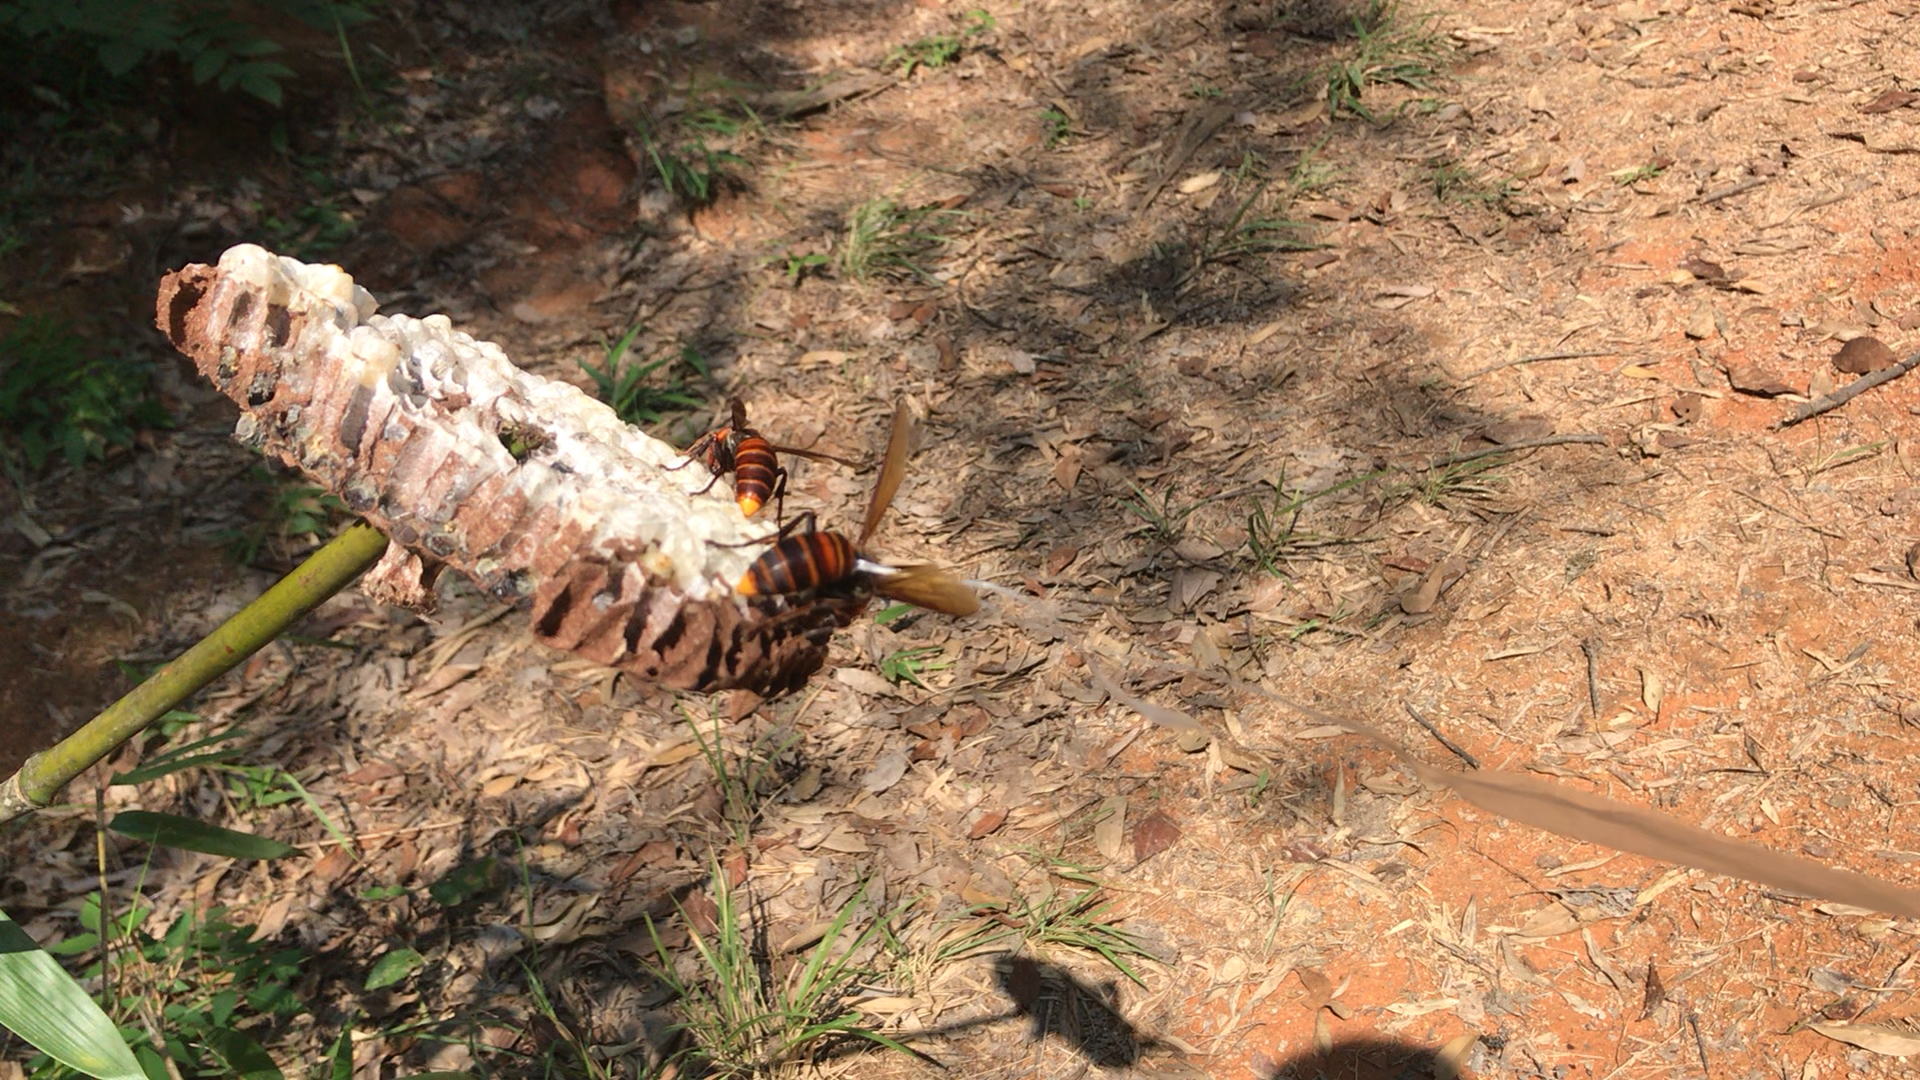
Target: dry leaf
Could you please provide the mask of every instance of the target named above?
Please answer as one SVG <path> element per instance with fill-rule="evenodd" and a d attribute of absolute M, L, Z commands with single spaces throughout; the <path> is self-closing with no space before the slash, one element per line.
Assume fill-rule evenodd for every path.
<path fill-rule="evenodd" d="M 1352 220 L 1356 215 L 1352 209 L 1335 202 L 1320 200 L 1311 200 L 1293 204 L 1293 210 L 1308 217 L 1331 221 L 1342 222 Z"/>
<path fill-rule="evenodd" d="M 1712 285 L 1724 285 L 1736 279 L 1739 274 L 1730 274 L 1722 265 L 1698 256 L 1691 256 L 1678 264 L 1679 268 L 1687 271 L 1696 279 Z"/>
<path fill-rule="evenodd" d="M 1920 153 L 1920 143 L 1916 143 L 1882 131 L 1834 131 L 1828 133 L 1831 137 L 1858 142 L 1871 152 L 1894 154 Z"/>
<path fill-rule="evenodd" d="M 1666 991 L 1655 964 L 1650 959 L 1647 966 L 1643 997 L 1642 1009 L 1639 1019 L 1643 1021 L 1650 1018 L 1659 1005 L 1666 1001 Z"/>
<path fill-rule="evenodd" d="M 1846 374 L 1865 375 L 1892 367 L 1896 362 L 1896 356 L 1890 348 L 1878 339 L 1868 336 L 1860 336 L 1846 342 L 1833 358 L 1833 365 L 1836 370 Z"/>
<path fill-rule="evenodd" d="M 1276 320 L 1266 324 L 1248 336 L 1246 343 L 1249 346 L 1257 345 L 1267 340 L 1284 327 L 1284 321 Z"/>
<path fill-rule="evenodd" d="M 1181 711 L 1152 703 L 1124 690 L 1104 673 L 1089 657 L 1087 661 L 1087 668 L 1095 686 L 1117 702 L 1133 710 L 1152 722 L 1176 731 L 1200 731 L 1200 725 L 1190 716 Z"/>
<path fill-rule="evenodd" d="M 840 667 L 834 673 L 834 679 L 858 692 L 875 697 L 894 697 L 897 692 L 894 686 L 877 673 L 860 668 Z"/>
<path fill-rule="evenodd" d="M 1005 809 L 995 809 L 981 814 L 968 829 L 968 839 L 978 840 L 998 830 L 1006 821 L 1008 814 Z"/>
<path fill-rule="evenodd" d="M 1688 338 L 1698 340 L 1710 339 L 1717 331 L 1717 323 L 1712 305 L 1709 301 L 1702 300 L 1696 307 L 1690 316 L 1684 331 Z"/>
<path fill-rule="evenodd" d="M 1727 370 L 1728 381 L 1734 390 L 1755 395 L 1770 397 L 1793 393 L 1793 388 L 1776 377 L 1761 371 L 1757 366 L 1750 364 L 1729 364 Z"/>
<path fill-rule="evenodd" d="M 1659 372 L 1650 367 L 1639 364 L 1627 364 L 1616 373 L 1624 377 L 1638 379 L 1652 380 L 1660 378 Z"/>
<path fill-rule="evenodd" d="M 1482 428 L 1481 435 L 1490 442 L 1503 445 L 1544 437 L 1553 433 L 1554 421 L 1541 417 L 1522 417 L 1494 423 Z"/>
<path fill-rule="evenodd" d="M 1096 849 L 1108 862 L 1118 861 L 1124 854 L 1125 822 L 1127 806 L 1125 795 L 1110 795 L 1103 800 L 1098 811 L 1098 819 L 1093 832 Z"/>
<path fill-rule="evenodd" d="M 1182 831 L 1163 811 L 1156 811 L 1139 822 L 1133 833 L 1134 860 L 1137 864 L 1170 847 L 1182 837 Z"/>
<path fill-rule="evenodd" d="M 1325 1006 L 1333 997 L 1333 984 L 1328 976 L 1316 969 L 1310 968 L 1297 969 L 1296 974 L 1308 994 L 1302 1004 L 1309 1008 L 1317 1010 Z"/>
<path fill-rule="evenodd" d="M 1657 719 L 1663 698 L 1664 682 L 1659 672 L 1644 668 L 1640 670 L 1642 685 L 1642 701 Z"/>
<path fill-rule="evenodd" d="M 1436 291 L 1434 287 L 1415 285 L 1390 285 L 1381 287 L 1376 293 L 1372 305 L 1376 307 L 1392 310 L 1401 308 L 1415 300 L 1432 296 Z"/>
<path fill-rule="evenodd" d="M 1190 195 L 1203 191 L 1216 185 L 1222 178 L 1223 173 L 1219 170 L 1212 170 L 1186 179 L 1178 185 L 1178 189 L 1181 193 Z"/>
<path fill-rule="evenodd" d="M 1083 468 L 1084 456 L 1078 446 L 1068 445 L 1060 448 L 1059 454 L 1054 463 L 1053 472 L 1053 479 L 1064 491 L 1071 493 Z"/>
<path fill-rule="evenodd" d="M 1579 928 L 1581 924 L 1579 915 L 1563 903 L 1556 902 L 1537 911 L 1517 932 L 1517 937 L 1543 939 L 1557 936 Z"/>
<path fill-rule="evenodd" d="M 1469 1054 L 1479 1040 L 1478 1033 L 1469 1032 L 1458 1035 L 1446 1043 L 1436 1054 L 1433 1061 L 1433 1073 L 1436 1080 L 1458 1080 L 1465 1076 L 1465 1065 Z"/>
<path fill-rule="evenodd" d="M 1330 853 L 1323 847 L 1309 839 L 1300 838 L 1289 841 L 1282 846 L 1280 853 L 1282 858 L 1295 863 L 1315 863 L 1329 857 Z"/>
<path fill-rule="evenodd" d="M 1174 572 L 1172 584 L 1172 601 L 1182 610 L 1189 611 L 1202 599 L 1216 588 L 1223 577 L 1219 572 L 1182 567 Z"/>
<path fill-rule="evenodd" d="M 1326 104 L 1318 99 L 1311 99 L 1276 116 L 1274 121 L 1278 129 L 1284 131 L 1292 131 L 1312 125 L 1324 119 L 1328 110 Z"/>
<path fill-rule="evenodd" d="M 1883 1055 L 1905 1056 L 1920 1052 L 1920 1034 L 1879 1024 L 1814 1022 L 1807 1024 L 1808 1028 L 1827 1037 Z"/>
<path fill-rule="evenodd" d="M 1899 89 L 1889 89 L 1879 95 L 1871 101 L 1858 107 L 1860 112 L 1870 114 L 1888 113 L 1907 106 L 1920 99 L 1920 93 Z"/>
<path fill-rule="evenodd" d="M 1405 1017 L 1415 1017 L 1456 1007 L 1460 1003 L 1456 997 L 1442 997 L 1413 1003 L 1396 1003 L 1385 1006 L 1386 1011 Z"/>
<path fill-rule="evenodd" d="M 1209 634 L 1203 631 L 1196 633 L 1189 647 L 1195 666 L 1204 671 L 1225 668 L 1225 659 Z"/>
<path fill-rule="evenodd" d="M 1513 156 L 1509 169 L 1511 175 L 1520 180 L 1533 179 L 1546 171 L 1550 160 L 1548 155 L 1542 148 L 1530 147 L 1522 150 Z"/>
<path fill-rule="evenodd" d="M 1417 587 L 1400 595 L 1399 604 L 1405 614 L 1424 614 L 1432 610 L 1444 585 L 1448 564 L 1445 560 L 1432 566 L 1421 580 Z"/>
<path fill-rule="evenodd" d="M 885 792 L 904 777 L 909 765 L 909 759 L 906 750 L 895 749 L 881 755 L 862 779 L 862 790 L 871 795 L 877 795 Z"/>

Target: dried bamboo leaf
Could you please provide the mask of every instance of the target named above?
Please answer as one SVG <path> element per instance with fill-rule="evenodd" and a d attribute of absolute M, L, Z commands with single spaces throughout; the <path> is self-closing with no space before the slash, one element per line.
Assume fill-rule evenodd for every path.
<path fill-rule="evenodd" d="M 1805 1026 L 1824 1036 L 1883 1055 L 1903 1057 L 1920 1052 L 1920 1034 L 1877 1024 L 1813 1022 Z"/>

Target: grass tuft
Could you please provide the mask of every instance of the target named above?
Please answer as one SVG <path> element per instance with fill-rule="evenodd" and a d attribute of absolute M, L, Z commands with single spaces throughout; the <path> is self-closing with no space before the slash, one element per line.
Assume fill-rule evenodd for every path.
<path fill-rule="evenodd" d="M 863 283 L 877 277 L 928 279 L 932 276 L 924 261 L 951 239 L 945 230 L 967 219 L 966 213 L 937 205 L 908 207 L 884 197 L 858 204 L 848 213 L 841 243 L 833 258 L 833 267 L 845 279 Z"/>
<path fill-rule="evenodd" d="M 170 426 L 170 418 L 150 391 L 150 364 L 122 355 L 106 355 L 64 323 L 42 316 L 27 316 L 0 338 L 0 459 L 10 473 L 39 472 L 57 455 L 76 467 L 90 460 L 103 460 L 111 449 L 131 446 L 140 428 Z"/>
<path fill-rule="evenodd" d="M 926 36 L 891 50 L 883 63 L 883 67 L 898 69 L 902 77 L 910 76 L 919 68 L 937 69 L 948 65 L 961 57 L 974 40 L 994 29 L 998 22 L 991 14 L 980 8 L 968 13 L 964 27 L 956 31 Z"/>
<path fill-rule="evenodd" d="M 1053 947 L 1098 955 L 1139 986 L 1145 984 L 1129 960 L 1157 959 L 1136 936 L 1118 926 L 1100 883 L 1083 867 L 1060 863 L 1051 868 L 1047 886 L 1035 896 L 1017 894 L 1002 902 L 975 905 L 967 911 L 934 947 L 923 966 L 933 970 L 964 958 L 992 951 L 1026 952 Z"/>
<path fill-rule="evenodd" d="M 584 359 L 577 361 L 593 381 L 596 397 L 611 407 L 623 422 L 637 426 L 657 423 L 667 411 L 694 408 L 703 404 L 703 398 L 687 385 L 688 374 L 704 380 L 709 374 L 705 359 L 693 345 L 683 343 L 679 348 L 639 362 L 628 360 L 632 342 L 645 327 L 637 323 L 616 341 L 605 345 L 604 361 L 598 366 Z M 664 378 L 663 385 L 648 382 L 657 372 Z"/>
<path fill-rule="evenodd" d="M 1349 55 L 1333 64 L 1326 76 L 1327 95 L 1332 115 L 1351 114 L 1372 123 L 1380 119 L 1362 100 L 1369 86 L 1396 84 L 1419 90 L 1432 90 L 1450 53 L 1446 39 L 1433 29 L 1434 13 L 1408 15 L 1395 0 L 1382 0 L 1354 20 L 1354 38 Z"/>
<path fill-rule="evenodd" d="M 849 934 L 853 919 L 867 905 L 864 885 L 838 911 L 816 944 L 795 960 L 775 955 L 768 943 L 765 915 L 749 919 L 739 893 L 717 861 L 710 864 L 711 929 L 700 931 L 684 906 L 678 909 L 693 952 L 682 964 L 674 963 L 652 918 L 646 920 L 656 956 L 649 969 L 679 1001 L 684 1019 L 678 1026 L 692 1044 L 680 1051 L 675 1062 L 706 1070 L 705 1075 L 724 1077 L 760 1076 L 800 1065 L 837 1044 L 864 1043 L 913 1055 L 908 1047 L 862 1023 L 853 1005 L 856 988 L 876 975 L 860 961 L 889 930 L 902 909 L 881 913 L 856 934 Z"/>

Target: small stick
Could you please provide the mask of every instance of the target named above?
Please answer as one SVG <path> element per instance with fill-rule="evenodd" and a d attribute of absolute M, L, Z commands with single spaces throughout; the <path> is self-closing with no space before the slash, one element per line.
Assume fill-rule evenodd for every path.
<path fill-rule="evenodd" d="M 1588 694 L 1590 707 L 1593 719 L 1597 722 L 1600 711 L 1600 697 L 1597 679 L 1597 666 L 1598 642 L 1591 637 L 1582 641 L 1581 648 L 1586 660 Z"/>
<path fill-rule="evenodd" d="M 1427 469 L 1442 468 L 1502 453 L 1566 444 L 1592 444 L 1605 445 L 1607 441 L 1604 436 L 1590 433 L 1571 434 L 1550 436 L 1513 442 L 1470 452 L 1458 453 L 1436 460 Z"/>
<path fill-rule="evenodd" d="M 1783 429 L 1836 408 L 1865 391 L 1904 375 L 1920 364 L 1920 353 L 1914 353 L 1891 367 L 1864 376 L 1842 388 L 1800 406 L 1773 426 L 1775 430 Z"/>
<path fill-rule="evenodd" d="M 1697 1013 L 1690 1011 L 1687 1015 L 1687 1021 L 1693 1032 L 1695 1044 L 1704 1075 L 1711 1080 L 1712 1073 L 1707 1054 L 1707 1049 L 1701 1032 Z"/>
<path fill-rule="evenodd" d="M 1451 740 L 1417 711 L 1411 703 L 1403 701 L 1403 705 L 1412 718 L 1424 728 L 1444 747 L 1459 757 L 1471 768 L 1478 769 L 1481 763 L 1475 756 Z"/>
<path fill-rule="evenodd" d="M 1766 183 L 1768 178 L 1762 177 L 1750 177 L 1750 178 L 1705 194 L 1701 198 L 1701 203 L 1710 204 L 1745 192 Z"/>
<path fill-rule="evenodd" d="M 1521 357 L 1496 363 L 1483 367 L 1458 378 L 1463 383 L 1498 370 L 1532 363 L 1573 359 L 1592 358 L 1614 355 L 1617 350 L 1592 350 L 1585 351 L 1555 352 Z"/>

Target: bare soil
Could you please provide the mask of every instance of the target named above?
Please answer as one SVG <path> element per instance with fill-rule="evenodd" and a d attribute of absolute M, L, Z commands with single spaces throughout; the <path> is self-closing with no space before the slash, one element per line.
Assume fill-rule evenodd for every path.
<path fill-rule="evenodd" d="M 737 392 L 776 442 L 867 454 L 899 397 L 927 419 L 912 477 L 876 547 L 901 560 L 934 559 L 1023 594 L 963 623 L 931 615 L 849 630 L 828 673 L 786 700 L 675 698 L 530 643 L 517 618 L 453 583 L 431 621 L 345 595 L 191 705 L 209 727 L 250 723 L 253 760 L 292 769 L 357 847 L 352 856 L 299 804 L 253 811 L 200 773 L 106 791 L 105 807 L 188 811 L 304 844 L 301 857 L 250 866 L 108 840 L 117 883 L 140 878 L 162 913 L 216 900 L 312 954 L 312 1028 L 275 1045 L 310 1054 L 349 1021 L 365 1076 L 462 1067 L 520 1076 L 575 1038 L 617 1075 L 643 1075 L 678 1013 L 646 973 L 647 925 L 709 891 L 710 855 L 755 902 L 769 941 L 807 943 L 865 881 L 871 910 L 912 900 L 904 942 L 920 961 L 874 982 L 864 1015 L 964 1076 L 1408 1076 L 1455 1064 L 1484 1077 L 1899 1076 L 1902 1060 L 1816 1033 L 1808 1022 L 1856 1021 L 1898 1032 L 1914 1014 L 1914 924 L 1576 843 L 1507 822 L 1423 787 L 1383 751 L 1208 676 L 1225 674 L 1384 728 L 1437 763 L 1459 765 L 1417 716 L 1488 768 L 1535 772 L 1772 848 L 1912 884 L 1920 837 L 1908 750 L 1916 735 L 1915 380 L 1895 379 L 1808 423 L 1776 429 L 1793 404 L 1856 377 L 1833 366 L 1844 341 L 1872 336 L 1904 356 L 1920 323 L 1914 230 L 1920 26 L 1906 2 L 1472 2 L 1393 22 L 1444 47 L 1421 86 L 1363 79 L 1362 118 L 1326 99 L 1327 71 L 1364 50 L 1331 5 L 1028 3 L 978 32 L 959 3 L 630 3 L 548 17 L 494 5 L 399 4 L 379 40 L 397 73 L 364 110 L 321 72 L 289 121 L 352 199 L 359 234 L 331 255 L 395 311 L 445 313 L 533 369 L 568 380 L 635 322 L 643 356 L 694 343 L 714 366 L 713 409 L 659 426 L 684 444 Z M 219 560 L 210 534 L 268 491 L 220 435 L 233 419 L 177 369 L 178 428 L 105 468 L 60 474 L 10 499 L 52 542 L 7 539 L 6 710 L 41 746 L 112 696 L 118 659 L 170 656 L 265 581 Z M 5 278 L 16 304 L 63 310 L 75 289 L 135 298 L 166 268 L 260 236 L 245 207 L 300 191 L 287 165 L 211 123 L 204 158 L 145 186 L 125 259 L 76 276 L 57 251 Z M 1058 945 L 930 963 L 944 917 L 1078 890 L 1062 872 L 1087 875 L 1148 953 L 1135 983 L 1096 954 Z M 73 899 L 94 888 L 94 772 L 9 845 L 0 903 L 44 942 L 74 933 Z M 761 102 L 764 123 L 725 142 L 741 159 L 710 206 L 670 197 L 637 136 L 724 81 Z M 848 211 L 872 199 L 950 210 L 916 274 L 865 280 L 789 262 L 842 247 Z M 795 460 L 789 505 L 856 520 L 867 477 Z M 442 908 L 425 887 L 486 855 L 500 859 L 501 885 L 466 907 Z M 749 812 L 728 798 L 695 734 L 713 732 L 761 786 Z M 843 74 L 881 75 L 858 93 L 783 118 L 773 96 Z M 373 961 L 405 944 L 430 962 L 401 987 L 361 990 Z M 932 1073 L 903 1055 L 863 1052 L 821 1066 L 853 1077 Z M 892 50 L 940 33 L 963 36 L 957 59 L 904 73 Z M 881 673 L 908 648 L 940 650 L 923 688 Z M 1198 719 L 1204 738 L 1151 722 L 1128 696 Z M 75 221 L 136 193 L 83 191 Z"/>

